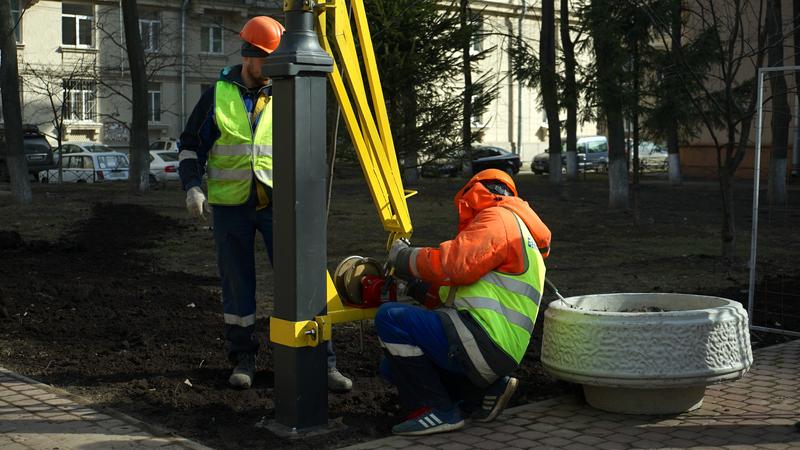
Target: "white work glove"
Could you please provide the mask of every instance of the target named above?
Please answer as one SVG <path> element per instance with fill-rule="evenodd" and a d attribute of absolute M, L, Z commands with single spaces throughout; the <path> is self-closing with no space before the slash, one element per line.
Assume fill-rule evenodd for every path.
<path fill-rule="evenodd" d="M 204 213 L 210 212 L 210 206 L 209 206 L 205 195 L 200 187 L 194 186 L 187 191 L 186 202 L 186 206 L 189 213 L 193 218 L 200 218 L 205 219 Z"/>

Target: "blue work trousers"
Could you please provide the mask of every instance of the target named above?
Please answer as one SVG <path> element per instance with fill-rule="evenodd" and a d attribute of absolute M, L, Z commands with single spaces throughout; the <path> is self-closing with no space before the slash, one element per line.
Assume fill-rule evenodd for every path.
<path fill-rule="evenodd" d="M 232 206 L 212 205 L 213 232 L 216 245 L 218 269 L 221 280 L 223 309 L 225 326 L 225 335 L 228 345 L 228 356 L 234 364 L 238 359 L 237 355 L 241 353 L 257 353 L 259 345 L 255 337 L 256 302 L 255 245 L 256 232 L 261 234 L 271 265 L 273 261 L 273 231 L 272 227 L 273 209 L 271 204 L 260 210 L 256 210 L 255 180 L 247 203 L 242 205 Z M 328 368 L 334 368 L 336 364 L 332 341 L 328 341 Z"/>
<path fill-rule="evenodd" d="M 483 391 L 472 384 L 466 375 L 464 370 L 454 357 L 454 350 L 448 342 L 441 320 L 435 312 L 419 307 L 406 304 L 392 302 L 383 304 L 378 311 L 375 318 L 375 324 L 378 335 L 384 347 L 386 356 L 380 366 L 381 375 L 398 388 L 400 400 L 403 406 L 410 411 L 422 407 L 451 410 L 458 401 L 473 404 L 481 398 Z"/>

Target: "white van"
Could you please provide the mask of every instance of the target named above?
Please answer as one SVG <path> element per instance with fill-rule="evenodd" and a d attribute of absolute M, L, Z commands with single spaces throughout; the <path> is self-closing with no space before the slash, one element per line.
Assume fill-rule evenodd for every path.
<path fill-rule="evenodd" d="M 118 152 L 83 152 L 81 153 L 72 153 L 63 155 L 62 178 L 64 183 L 96 183 L 110 181 L 123 181 L 128 179 L 129 173 L 129 162 L 126 155 Z M 58 168 L 40 172 L 40 178 L 43 183 L 58 183 Z"/>

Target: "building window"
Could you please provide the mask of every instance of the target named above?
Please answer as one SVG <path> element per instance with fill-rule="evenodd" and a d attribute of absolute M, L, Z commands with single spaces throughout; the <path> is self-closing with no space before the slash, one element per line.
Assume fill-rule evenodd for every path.
<path fill-rule="evenodd" d="M 477 106 L 482 93 L 481 91 L 476 90 L 471 97 L 472 105 L 471 126 L 476 127 L 480 127 L 484 126 L 484 115 L 482 109 L 481 107 L 481 111 L 477 111 Z"/>
<path fill-rule="evenodd" d="M 161 119 L 161 93 L 159 84 L 151 84 L 148 88 L 148 122 L 153 123 L 160 123 Z"/>
<path fill-rule="evenodd" d="M 205 53 L 211 53 L 218 54 L 223 52 L 223 33 L 222 18 L 213 18 L 201 26 L 201 51 Z"/>
<path fill-rule="evenodd" d="M 14 30 L 16 41 L 17 43 L 21 43 L 21 12 L 20 7 L 19 0 L 11 0 L 11 14 L 12 26 L 14 26 Z"/>
<path fill-rule="evenodd" d="M 93 5 L 62 3 L 62 44 L 66 45 L 82 47 L 93 47 Z"/>
<path fill-rule="evenodd" d="M 142 14 L 142 16 L 139 21 L 139 29 L 144 51 L 149 52 L 157 52 L 159 48 L 160 27 L 161 23 L 157 13 Z"/>
<path fill-rule="evenodd" d="M 474 55 L 484 51 L 483 15 L 476 15 L 475 20 L 477 25 L 477 29 L 471 37 L 470 48 L 470 54 Z"/>
<path fill-rule="evenodd" d="M 96 103 L 95 82 L 91 80 L 65 80 L 63 84 L 66 92 L 66 97 L 65 119 L 73 121 L 89 121 L 94 122 L 96 119 Z"/>

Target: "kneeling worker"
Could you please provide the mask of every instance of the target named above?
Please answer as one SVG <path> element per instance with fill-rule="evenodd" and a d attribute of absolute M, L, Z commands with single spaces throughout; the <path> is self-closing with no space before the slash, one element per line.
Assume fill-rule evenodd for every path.
<path fill-rule="evenodd" d="M 389 262 L 395 266 L 395 276 L 409 281 L 409 293 L 430 309 L 399 303 L 386 303 L 376 312 L 375 325 L 387 358 L 381 363 L 382 375 L 397 386 L 403 406 L 412 411 L 407 420 L 393 427 L 393 434 L 423 435 L 463 428 L 467 413 L 477 421 L 490 422 L 503 410 L 516 389 L 518 380 L 508 375 L 519 366 L 528 346 L 538 310 L 545 277 L 544 257 L 548 256 L 551 233 L 527 203 L 519 198 L 512 177 L 498 170 L 490 169 L 476 174 L 455 196 L 455 205 L 459 215 L 458 233 L 454 239 L 441 243 L 438 248 L 414 248 L 400 240 L 394 243 L 389 254 Z"/>

